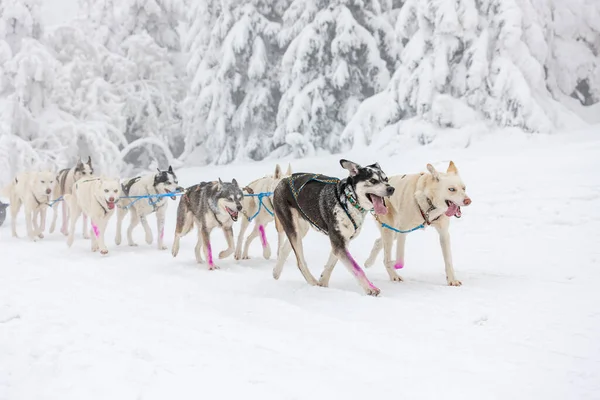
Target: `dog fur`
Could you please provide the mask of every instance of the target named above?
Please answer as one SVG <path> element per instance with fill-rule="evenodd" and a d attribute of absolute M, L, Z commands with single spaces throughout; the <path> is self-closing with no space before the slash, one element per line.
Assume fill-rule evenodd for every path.
<path fill-rule="evenodd" d="M 237 260 L 249 258 L 248 254 L 249 246 L 256 237 L 260 236 L 263 249 L 263 257 L 268 260 L 271 255 L 271 249 L 264 232 L 265 227 L 275 219 L 264 207 L 268 207 L 271 212 L 273 212 L 273 204 L 270 197 L 264 197 L 263 202 L 264 206 L 252 222 L 254 222 L 254 228 L 247 238 L 242 253 L 242 247 L 244 235 L 251 222 L 249 218 L 253 216 L 259 209 L 260 204 L 257 197 L 244 195 L 243 208 L 245 218 L 242 218 L 240 230 L 238 236 L 235 254 L 235 259 Z M 281 167 L 277 163 L 274 175 L 266 176 L 254 181 L 242 189 L 244 192 L 255 194 L 268 192 L 272 193 L 281 179 L 292 174 L 291 165 L 289 165 L 285 175 L 282 174 Z"/>
<path fill-rule="evenodd" d="M 210 238 L 210 233 L 216 227 L 223 229 L 228 245 L 227 249 L 219 253 L 219 259 L 226 258 L 234 252 L 234 239 L 232 225 L 238 218 L 239 212 L 243 210 L 243 194 L 235 179 L 230 183 L 219 180 L 215 182 L 204 182 L 187 188 L 178 205 L 176 227 L 172 250 L 173 257 L 177 256 L 179 249 L 181 237 L 185 236 L 196 224 L 198 231 L 198 239 L 195 249 L 195 255 L 198 263 L 203 263 L 201 252 L 203 248 L 208 264 L 208 269 L 211 270 L 220 268 L 214 263 Z"/>
<path fill-rule="evenodd" d="M 114 213 L 116 205 L 119 199 L 121 188 L 118 180 L 104 177 L 98 177 L 94 178 L 83 178 L 75 182 L 71 194 L 65 194 L 65 200 L 69 206 L 70 220 L 70 224 L 69 235 L 67 241 L 68 247 L 72 246 L 74 239 L 75 224 L 83 212 L 90 218 L 92 227 L 90 234 L 92 238 L 91 243 L 91 248 L 92 252 L 99 251 L 103 255 L 108 253 L 104 238 L 107 224 Z"/>
<path fill-rule="evenodd" d="M 0 201 L 0 226 L 2 226 L 5 220 L 6 216 L 6 208 L 10 205 Z"/>
<path fill-rule="evenodd" d="M 463 283 L 456 278 L 452 261 L 449 230 L 451 216 L 461 217 L 460 207 L 471 205 L 471 199 L 466 193 L 466 188 L 452 160 L 445 174 L 437 171 L 431 164 L 427 164 L 428 173 L 392 176 L 388 181 L 397 189 L 388 202 L 388 213 L 378 217 L 381 222 L 400 230 L 408 230 L 423 224 L 433 226 L 438 232 L 445 265 L 447 283 L 451 286 L 459 286 Z M 394 232 L 379 225 L 381 237 L 376 239 L 370 255 L 365 264 L 368 268 L 373 265 L 378 254 L 383 247 L 384 253 L 384 265 L 392 281 L 403 281 L 396 271 L 405 265 L 405 243 L 407 234 Z M 396 242 L 396 259 L 392 261 L 391 253 L 394 239 Z"/>
<path fill-rule="evenodd" d="M 55 177 L 55 173 L 48 171 L 42 172 L 32 172 L 22 173 L 16 176 L 11 183 L 3 191 L 4 195 L 10 199 L 12 236 L 18 237 L 16 229 L 16 218 L 22 205 L 24 207 L 27 235 L 32 241 L 36 241 L 40 238 L 44 237 L 43 233 L 45 229 L 47 207 L 51 199 Z M 38 225 L 38 216 L 40 220 Z"/>
<path fill-rule="evenodd" d="M 178 180 L 171 166 L 166 170 L 162 171 L 157 168 L 157 173 L 149 174 L 129 179 L 121 185 L 124 196 L 120 201 L 117 213 L 117 230 L 115 240 L 116 245 L 121 245 L 121 239 L 122 223 L 127 214 L 131 212 L 130 224 L 127 230 L 128 246 L 137 246 L 133 239 L 132 234 L 135 227 L 141 222 L 145 232 L 145 239 L 147 244 L 152 244 L 153 240 L 153 235 L 147 220 L 148 215 L 155 212 L 157 220 L 157 232 L 158 236 L 157 245 L 159 250 L 167 250 L 163 240 L 164 234 L 165 218 L 168 202 L 166 197 L 151 200 L 152 204 L 146 199 L 137 200 L 125 198 L 128 196 L 142 196 L 146 195 L 175 193 L 181 189 L 178 185 Z M 169 198 L 176 200 L 174 195 Z"/>
<path fill-rule="evenodd" d="M 49 232 L 53 233 L 55 229 L 58 216 L 59 203 L 62 203 L 62 223 L 61 232 L 66 236 L 69 234 L 68 229 L 69 217 L 68 210 L 68 206 L 64 200 L 64 195 L 72 193 L 73 184 L 77 181 L 83 178 L 89 178 L 93 176 L 94 172 L 91 157 L 88 157 L 87 163 L 83 163 L 79 158 L 74 168 L 60 170 L 57 176 L 53 192 L 56 199 L 57 199 L 63 196 L 63 201 L 56 202 L 52 205 L 53 211 L 53 216 Z M 85 239 L 89 238 L 87 227 L 87 216 L 83 215 L 83 235 Z"/>
<path fill-rule="evenodd" d="M 355 277 L 368 295 L 378 295 L 381 291 L 369 281 L 364 272 L 350 254 L 347 248 L 349 241 L 358 236 L 367 211 L 374 207 L 376 213 L 386 213 L 384 197 L 390 196 L 395 190 L 388 183 L 388 179 L 377 163 L 363 168 L 357 164 L 346 160 L 340 160 L 341 166 L 349 171 L 349 177 L 334 183 L 323 183 L 309 179 L 313 174 L 292 174 L 296 187 L 304 186 L 295 199 L 290 186 L 290 178 L 283 179 L 276 187 L 273 200 L 276 217 L 276 226 L 278 230 L 278 257 L 273 273 L 275 280 L 279 278 L 285 262 L 292 248 L 296 256 L 298 268 L 308 283 L 312 285 L 328 286 L 331 274 L 339 258 Z M 331 247 L 329 258 L 319 281 L 314 278 L 310 272 L 304 257 L 302 240 L 307 233 L 310 225 L 307 218 L 313 221 L 330 239 Z M 356 224 L 356 229 L 352 221 Z"/>

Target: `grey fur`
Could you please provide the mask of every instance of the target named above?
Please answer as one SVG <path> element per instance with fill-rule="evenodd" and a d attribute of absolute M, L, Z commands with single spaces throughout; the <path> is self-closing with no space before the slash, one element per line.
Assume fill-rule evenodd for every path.
<path fill-rule="evenodd" d="M 0 201 L 0 225 L 1 227 L 4 221 L 5 221 L 6 215 L 6 208 L 7 208 L 9 204 L 4 203 Z"/>
<path fill-rule="evenodd" d="M 197 262 L 202 262 L 200 251 L 203 247 L 209 264 L 209 269 L 219 268 L 213 264 L 212 249 L 210 243 L 210 231 L 218 225 L 225 233 L 229 247 L 224 251 L 220 253 L 219 258 L 224 258 L 234 252 L 232 224 L 237 220 L 242 208 L 243 192 L 234 178 L 232 182 L 222 182 L 219 178 L 218 182 L 204 182 L 187 188 L 178 206 L 175 236 L 172 252 L 173 256 L 177 255 L 179 248 L 179 240 L 188 233 L 195 224 L 198 229 L 198 241 L 195 249 Z"/>
<path fill-rule="evenodd" d="M 364 167 L 347 160 L 340 160 L 340 164 L 349 171 L 350 176 L 335 183 L 324 183 L 320 181 L 336 180 L 325 176 L 317 176 L 319 181 L 311 180 L 314 174 L 293 174 L 292 177 L 283 179 L 275 189 L 273 200 L 279 235 L 278 261 L 273 273 L 274 277 L 278 279 L 291 247 L 296 255 L 298 266 L 308 283 L 327 286 L 334 266 L 339 258 L 357 278 L 367 293 L 371 295 L 379 295 L 379 290 L 369 282 L 362 270 L 352 258 L 347 249 L 348 242 L 358 236 L 367 210 L 373 205 L 370 201 L 375 195 L 381 198 L 392 195 L 395 189 L 387 183 L 387 178 L 377 163 Z M 312 277 L 304 259 L 301 240 L 308 230 L 308 222 L 328 236 L 331 244 L 331 255 L 319 282 Z M 298 192 L 296 199 L 293 194 L 292 188 Z M 285 243 L 284 231 L 288 239 Z"/>

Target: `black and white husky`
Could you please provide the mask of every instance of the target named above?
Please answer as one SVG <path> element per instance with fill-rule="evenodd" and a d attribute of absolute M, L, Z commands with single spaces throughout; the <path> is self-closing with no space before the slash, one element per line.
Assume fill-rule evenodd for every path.
<path fill-rule="evenodd" d="M 172 250 L 173 257 L 177 257 L 181 237 L 185 236 L 196 224 L 198 231 L 198 239 L 195 249 L 195 255 L 198 263 L 203 263 L 201 252 L 203 248 L 210 270 L 218 269 L 213 260 L 212 249 L 210 241 L 210 233 L 214 228 L 219 227 L 224 231 L 228 245 L 227 249 L 219 253 L 219 259 L 226 258 L 235 251 L 232 224 L 238 220 L 239 213 L 243 210 L 243 192 L 234 178 L 232 182 L 223 182 L 219 179 L 215 182 L 204 182 L 187 188 L 178 205 L 176 230 Z"/>
<path fill-rule="evenodd" d="M 73 184 L 77 181 L 83 178 L 89 178 L 93 176 L 94 172 L 91 157 L 88 157 L 87 163 L 83 163 L 79 158 L 74 168 L 60 170 L 56 178 L 56 183 L 53 192 L 55 199 L 63 198 L 67 194 L 72 194 Z M 69 221 L 68 206 L 65 201 L 57 201 L 52 204 L 53 212 L 53 217 L 49 232 L 53 233 L 55 229 L 58 216 L 58 212 L 59 204 L 62 203 L 62 224 L 61 231 L 66 237 L 69 233 Z M 84 213 L 83 218 L 83 234 L 84 238 L 89 238 L 87 227 L 87 217 Z"/>
<path fill-rule="evenodd" d="M 115 242 L 117 245 L 121 245 L 121 240 L 122 223 L 127 214 L 131 212 L 130 224 L 127 231 L 127 237 L 129 246 L 137 246 L 133 239 L 132 234 L 135 227 L 141 222 L 145 232 L 145 239 L 147 244 L 152 244 L 153 240 L 153 235 L 147 220 L 148 215 L 155 212 L 157 220 L 158 250 L 165 250 L 167 249 L 163 242 L 164 234 L 165 218 L 167 207 L 167 197 L 136 198 L 142 196 L 177 193 L 181 188 L 178 185 L 178 180 L 171 166 L 167 170 L 162 171 L 158 168 L 156 173 L 135 177 L 127 180 L 121 185 L 123 194 L 117 213 L 117 228 Z M 177 199 L 175 195 L 169 197 L 173 200 Z"/>
<path fill-rule="evenodd" d="M 298 267 L 308 283 L 312 285 L 328 286 L 331 273 L 339 259 L 357 279 L 367 294 L 378 295 L 381 291 L 369 281 L 364 272 L 350 254 L 347 248 L 348 242 L 358 236 L 365 217 L 368 211 L 373 209 L 376 214 L 385 214 L 387 209 L 383 198 L 394 194 L 394 188 L 388 184 L 388 179 L 378 164 L 369 165 L 364 168 L 353 162 L 340 159 L 341 166 L 349 171 L 349 177 L 341 180 L 317 174 L 298 173 L 282 180 L 276 187 L 273 198 L 279 242 L 277 263 L 273 271 L 274 278 L 279 279 L 284 263 L 292 248 L 296 256 Z M 311 225 L 328 236 L 330 240 L 331 250 L 329 258 L 319 281 L 312 276 L 305 261 L 302 242 Z"/>

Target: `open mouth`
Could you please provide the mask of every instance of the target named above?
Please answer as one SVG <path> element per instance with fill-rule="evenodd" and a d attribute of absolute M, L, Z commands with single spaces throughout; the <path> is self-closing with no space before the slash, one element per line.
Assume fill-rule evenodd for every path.
<path fill-rule="evenodd" d="M 234 222 L 237 221 L 239 212 L 230 209 L 230 208 L 226 206 L 227 207 L 225 207 L 231 218 Z"/>
<path fill-rule="evenodd" d="M 371 193 L 367 193 L 366 196 L 368 199 L 373 205 L 373 206 L 375 213 L 379 215 L 383 215 L 387 214 L 387 208 L 385 204 L 385 200 L 381 197 Z"/>
<path fill-rule="evenodd" d="M 106 201 L 107 207 L 109 210 L 113 210 L 115 206 L 115 202 L 113 201 L 107 201 L 109 200 Z"/>
<path fill-rule="evenodd" d="M 168 194 L 173 193 L 170 190 L 166 189 L 165 188 L 165 193 Z M 172 195 L 173 196 L 169 196 L 172 200 L 176 200 L 176 196 Z"/>
<path fill-rule="evenodd" d="M 462 214 L 460 206 L 449 200 L 445 201 L 448 207 L 447 211 L 445 213 L 446 216 L 450 217 L 454 216 L 458 218 L 459 218 L 463 215 Z"/>

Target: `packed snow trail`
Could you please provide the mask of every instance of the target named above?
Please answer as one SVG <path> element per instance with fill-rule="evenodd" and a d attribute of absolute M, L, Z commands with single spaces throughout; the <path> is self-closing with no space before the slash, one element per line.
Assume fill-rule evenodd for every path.
<path fill-rule="evenodd" d="M 264 260 L 258 239 L 250 249 L 251 261 L 217 260 L 222 270 L 212 271 L 194 262 L 195 231 L 183 238 L 178 258 L 145 244 L 141 227 L 135 231 L 139 247 L 114 246 L 115 221 L 111 221 L 107 239 L 109 256 L 90 253 L 89 242 L 78 237 L 70 250 L 61 234 L 53 234 L 36 243 L 10 237 L 9 219 L 0 229 L 0 399 L 198 399 L 325 399 L 350 398 L 415 399 L 598 399 L 600 391 L 600 321 L 598 285 L 600 278 L 600 174 L 600 138 L 591 134 L 576 133 L 553 136 L 488 137 L 466 149 L 450 150 L 421 147 L 390 157 L 364 152 L 342 156 L 363 164 L 379 161 L 388 175 L 425 170 L 426 162 L 437 161 L 439 168 L 454 159 L 474 204 L 463 209 L 463 218 L 451 220 L 451 237 L 455 268 L 463 287 L 447 287 L 437 234 L 433 228 L 409 234 L 405 268 L 400 271 L 406 282 L 389 282 L 380 257 L 366 274 L 382 291 L 381 298 L 366 297 L 353 277 L 339 264 L 328 288 L 310 287 L 303 280 L 291 255 L 278 282 L 270 276 L 276 259 Z M 177 173 L 184 187 L 204 180 L 236 178 L 243 184 L 273 171 L 273 162 L 182 170 Z M 330 251 L 327 238 L 311 230 L 304 245 L 309 268 L 318 277 Z M 312 171 L 343 177 L 338 156 L 292 161 L 293 171 Z M 374 222 L 369 218 L 360 236 L 349 246 L 353 257 L 363 265 L 378 233 Z M 177 202 L 169 202 L 165 241 L 171 245 Z M 211 236 L 214 250 L 226 248 L 223 234 L 215 230 Z M 272 247 L 277 245 L 273 224 L 265 230 Z M 22 216 L 17 229 L 24 235 Z"/>

